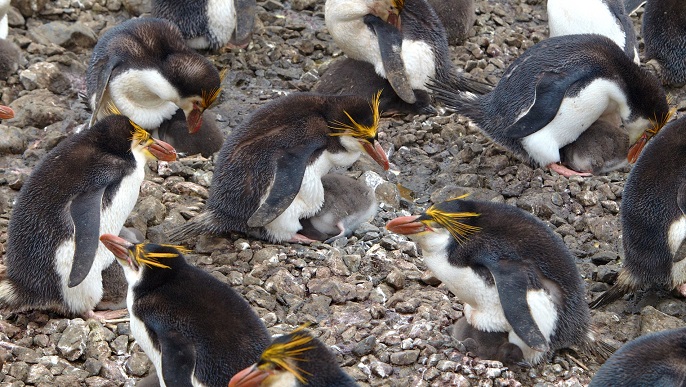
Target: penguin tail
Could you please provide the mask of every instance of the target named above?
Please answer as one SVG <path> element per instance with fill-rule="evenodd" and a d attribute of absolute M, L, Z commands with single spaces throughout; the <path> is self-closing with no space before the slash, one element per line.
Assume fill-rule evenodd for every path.
<path fill-rule="evenodd" d="M 640 285 L 636 279 L 624 268 L 620 273 L 615 284 L 593 301 L 588 304 L 591 309 L 596 309 L 609 304 L 615 301 L 624 295 L 636 288 Z"/>
<path fill-rule="evenodd" d="M 464 85 L 465 81 L 472 82 L 477 81 L 467 80 L 458 74 L 454 74 L 444 80 L 432 79 L 426 86 L 431 92 L 435 101 L 441 103 L 449 109 L 478 122 L 482 115 L 483 115 L 479 100 L 479 92 L 469 91 L 474 89 Z"/>
<path fill-rule="evenodd" d="M 181 242 L 200 235 L 211 233 L 214 231 L 212 225 L 214 222 L 213 214 L 209 212 L 203 212 L 182 225 L 176 227 L 169 232 L 168 236 L 171 242 Z"/>
<path fill-rule="evenodd" d="M 591 327 L 587 333 L 585 338 L 581 345 L 582 351 L 595 357 L 598 362 L 602 363 L 606 361 L 618 348 L 606 341 L 597 337 L 597 333 L 595 329 Z"/>

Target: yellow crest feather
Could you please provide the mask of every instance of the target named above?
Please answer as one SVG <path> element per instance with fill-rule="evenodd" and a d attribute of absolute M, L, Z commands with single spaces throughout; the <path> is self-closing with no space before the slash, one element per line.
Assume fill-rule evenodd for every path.
<path fill-rule="evenodd" d="M 221 85 L 229 69 L 225 68 L 220 73 L 220 87 L 207 91 L 203 90 L 201 95 L 202 99 L 202 105 L 203 109 L 207 109 L 211 107 L 217 99 L 220 94 L 222 89 Z"/>
<path fill-rule="evenodd" d="M 469 236 L 481 230 L 481 227 L 466 224 L 460 221 L 462 219 L 481 216 L 479 213 L 471 212 L 467 212 L 449 213 L 438 210 L 434 204 L 424 212 L 437 223 L 449 231 L 455 240 L 460 244 L 462 244 L 468 240 Z M 466 194 L 447 200 L 449 201 L 460 200 L 468 196 L 470 194 Z"/>
<path fill-rule="evenodd" d="M 372 98 L 369 105 L 372 111 L 373 119 L 372 125 L 368 126 L 357 123 L 347 111 L 344 111 L 344 113 L 350 121 L 352 125 L 338 121 L 333 121 L 329 128 L 338 132 L 330 133 L 331 136 L 350 136 L 364 140 L 376 137 L 377 133 L 380 116 L 379 108 L 380 100 L 380 96 L 383 90 L 379 90 Z"/>
<path fill-rule="evenodd" d="M 273 364 L 286 371 L 294 375 L 301 383 L 306 384 L 307 380 L 303 374 L 310 375 L 312 374 L 295 365 L 291 362 L 304 362 L 308 360 L 300 355 L 316 347 L 307 345 L 313 341 L 313 336 L 298 333 L 307 327 L 310 324 L 303 324 L 288 335 L 292 337 L 287 343 L 274 343 L 264 350 L 261 356 L 261 361 L 268 364 Z"/>
<path fill-rule="evenodd" d="M 189 250 L 181 246 L 163 244 L 159 246 L 175 248 L 180 253 L 155 253 L 145 252 L 145 244 L 136 244 L 132 253 L 133 257 L 139 265 L 145 265 L 149 267 L 166 268 L 170 268 L 170 267 L 159 262 L 159 259 L 170 258 L 175 258 L 182 254 L 188 253 Z"/>

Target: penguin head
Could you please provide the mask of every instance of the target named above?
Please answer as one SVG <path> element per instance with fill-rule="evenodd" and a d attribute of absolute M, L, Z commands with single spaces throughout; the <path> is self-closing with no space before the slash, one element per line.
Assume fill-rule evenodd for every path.
<path fill-rule="evenodd" d="M 349 378 L 339 367 L 334 356 L 325 345 L 315 338 L 302 326 L 290 333 L 274 339 L 271 345 L 264 350 L 258 362 L 236 374 L 229 383 L 229 387 L 275 387 L 319 385 L 344 385 L 343 381 Z"/>
<path fill-rule="evenodd" d="M 481 215 L 473 210 L 471 202 L 462 200 L 467 195 L 464 195 L 432 206 L 420 215 L 398 217 L 388 222 L 385 229 L 400 234 L 407 235 L 418 242 L 424 250 L 446 249 L 449 244 L 456 243 L 461 245 L 468 241 L 470 236 L 482 229 L 473 221 Z"/>
<path fill-rule="evenodd" d="M 130 152 L 137 154 L 141 154 L 145 159 L 155 159 L 163 161 L 172 161 L 176 160 L 176 151 L 171 145 L 163 141 L 151 137 L 150 133 L 136 124 L 127 117 L 120 114 L 114 105 L 110 105 L 108 108 L 109 115 L 98 121 L 90 130 L 80 133 L 81 135 L 90 137 L 114 154 L 123 154 Z"/>
<path fill-rule="evenodd" d="M 194 51 L 175 53 L 169 56 L 165 62 L 164 73 L 170 74 L 169 79 L 176 88 L 179 95 L 179 101 L 174 101 L 185 113 L 189 133 L 193 134 L 199 130 L 202 124 L 202 113 L 215 103 L 221 91 L 221 83 L 226 72 L 219 73 L 212 63 L 207 59 Z"/>
<path fill-rule="evenodd" d="M 132 126 L 131 137 L 131 148 L 132 152 L 140 152 L 144 155 L 146 159 L 156 159 L 162 161 L 176 161 L 176 151 L 171 145 L 161 140 L 152 138 L 149 132 L 129 120 L 130 125 Z"/>
<path fill-rule="evenodd" d="M 368 13 L 378 17 L 399 29 L 401 28 L 400 19 L 400 14 L 404 6 L 404 0 L 367 0 Z"/>
<path fill-rule="evenodd" d="M 642 150 L 650 139 L 656 135 L 666 124 L 676 112 L 676 109 L 672 108 L 665 115 L 661 116 L 656 115 L 651 119 L 649 121 L 649 128 L 643 132 L 637 140 L 631 139 L 632 143 L 627 156 L 627 160 L 631 163 L 635 163 Z"/>
<path fill-rule="evenodd" d="M 380 91 L 372 97 L 368 107 L 360 103 L 357 98 L 347 98 L 341 101 L 345 105 L 341 111 L 340 107 L 333 109 L 334 113 L 329 118 L 329 127 L 332 131 L 329 136 L 340 137 L 340 144 L 347 150 L 351 152 L 364 151 L 385 170 L 389 170 L 389 162 L 385 152 L 378 142 L 378 128 L 380 116 L 379 107 L 381 91 Z"/>

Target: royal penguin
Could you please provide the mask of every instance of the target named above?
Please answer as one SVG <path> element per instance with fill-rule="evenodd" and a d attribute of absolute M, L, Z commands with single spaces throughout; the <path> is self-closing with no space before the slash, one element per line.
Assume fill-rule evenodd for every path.
<path fill-rule="evenodd" d="M 329 96 L 304 93 L 295 93 L 274 100 L 257 110 L 242 124 L 228 135 L 217 158 L 208 200 L 204 211 L 169 234 L 171 240 L 179 241 L 202 234 L 225 235 L 235 231 L 273 242 L 285 241 L 307 243 L 314 241 L 298 233 L 301 228 L 299 220 L 316 215 L 325 200 L 321 177 L 335 167 L 347 167 L 352 165 L 364 151 L 386 170 L 390 166 L 387 157 L 377 138 L 379 119 L 379 94 L 370 101 L 356 96 Z"/>
<path fill-rule="evenodd" d="M 108 30 L 100 38 L 93 51 L 87 72 L 87 96 L 92 112 L 90 125 L 107 114 L 108 107 L 112 105 L 138 125 L 149 131 L 155 131 L 165 119 L 170 119 L 179 108 L 184 111 L 189 133 L 195 133 L 202 126 L 202 112 L 213 104 L 221 91 L 221 77 L 214 65 L 206 58 L 187 46 L 178 28 L 171 21 L 155 18 L 139 18 L 128 20 Z"/>
<path fill-rule="evenodd" d="M 573 142 L 560 149 L 561 164 L 575 171 L 591 173 L 595 175 L 605 173 L 619 169 L 629 165 L 629 159 L 633 159 L 633 155 L 629 154 L 630 147 L 628 135 L 622 128 L 604 120 L 600 119 L 594 123 Z"/>
<path fill-rule="evenodd" d="M 431 85 L 435 98 L 458 113 L 468 117 L 482 129 L 488 137 L 507 148 L 521 158 L 539 166 L 546 166 L 564 176 L 589 174 L 575 171 L 558 164 L 561 159 L 559 149 L 573 142 L 600 117 L 618 127 L 622 122 L 632 144 L 636 144 L 645 131 L 658 131 L 670 112 L 665 92 L 655 77 L 631 61 L 616 44 L 606 37 L 592 34 L 553 37 L 542 41 L 527 50 L 511 64 L 495 88 L 488 94 L 481 96 L 459 91 L 459 86 L 437 82 Z M 640 153 L 641 142 L 632 150 L 632 154 Z"/>
<path fill-rule="evenodd" d="M 591 308 L 597 308 L 610 303 L 624 295 L 640 288 L 663 287 L 669 290 L 676 289 L 686 297 L 686 257 L 679 249 L 686 236 L 686 174 L 683 169 L 686 157 L 686 118 L 682 117 L 666 125 L 647 146 L 630 172 L 624 187 L 620 212 L 624 253 L 623 265 L 616 282 L 612 287 L 591 303 Z"/>
<path fill-rule="evenodd" d="M 175 23 L 179 28 L 188 45 L 194 49 L 209 49 L 216 50 L 228 44 L 237 47 L 246 47 L 251 39 L 254 23 L 256 4 L 256 0 L 212 0 L 192 1 L 170 0 L 152 0 L 151 8 L 152 16 L 169 20 Z"/>
<path fill-rule="evenodd" d="M 647 334 L 629 342 L 616 351 L 600 368 L 594 376 L 588 387 L 665 387 L 686 385 L 686 327 Z"/>
<path fill-rule="evenodd" d="M 404 101 L 411 104 L 424 97 L 415 95 L 427 92 L 426 84 L 432 77 L 443 81 L 451 79 L 464 90 L 482 93 L 488 90 L 487 86 L 469 80 L 455 73 L 449 55 L 446 31 L 432 7 L 424 0 L 325 0 L 325 22 L 328 30 L 336 43 L 349 58 L 371 63 L 379 75 L 387 79 L 398 96 Z"/>
<path fill-rule="evenodd" d="M 433 205 L 420 215 L 399 217 L 389 221 L 386 227 L 389 231 L 408 236 L 419 244 L 426 265 L 464 305 L 464 315 L 468 323 L 478 330 L 488 332 L 507 332 L 509 341 L 521 349 L 524 361 L 534 365 L 556 350 L 574 345 L 586 343 L 589 338 L 589 309 L 584 299 L 585 289 L 573 256 L 559 237 L 539 219 L 515 207 L 500 203 L 465 200 L 461 197 Z"/>
<path fill-rule="evenodd" d="M 328 244 L 339 238 L 350 236 L 360 224 L 373 218 L 377 211 L 378 207 L 374 191 L 363 182 L 341 174 L 329 173 L 321 178 L 322 185 L 324 190 L 324 201 L 320 210 L 313 216 L 300 221 L 303 228 L 302 234 L 312 239 L 323 240 Z"/>
<path fill-rule="evenodd" d="M 430 95 L 426 93 L 418 93 L 415 103 L 407 103 L 397 95 L 388 80 L 377 74 L 372 64 L 345 57 L 337 59 L 331 64 L 313 87 L 312 91 L 317 93 L 331 95 L 356 95 L 368 99 L 372 98 L 379 90 L 383 90 L 380 100 L 379 110 L 383 116 L 389 116 L 407 114 L 435 114 Z"/>
<path fill-rule="evenodd" d="M 229 383 L 229 387 L 327 387 L 331 386 L 342 387 L 357 387 L 356 382 L 340 368 L 335 357 L 328 348 L 308 331 L 301 327 L 288 334 L 277 337 L 263 352 L 256 363 L 233 376 Z"/>
<path fill-rule="evenodd" d="M 680 87 L 686 84 L 686 2 L 679 0 L 651 0 L 646 2 L 642 23 L 642 33 L 645 46 L 644 54 L 646 60 L 654 59 L 658 64 L 658 75 L 665 84 L 675 87 Z"/>
<path fill-rule="evenodd" d="M 112 115 L 102 119 L 90 129 L 70 136 L 53 148 L 34 169 L 18 194 L 9 223 L 5 257 L 6 275 L 0 282 L 0 306 L 16 311 L 35 309 L 53 310 L 64 314 L 88 317 L 108 318 L 107 314 L 93 314 L 93 309 L 103 297 L 101 272 L 113 262 L 114 257 L 97 239 L 103 233 L 119 233 L 136 202 L 145 173 L 146 161 L 152 159 L 171 161 L 177 156 L 170 145 L 150 137 L 149 133 L 134 124 L 126 116 Z"/>
<path fill-rule="evenodd" d="M 225 387 L 233 375 L 257 361 L 261 353 L 270 343 L 270 336 L 263 323 L 244 298 L 229 286 L 202 269 L 188 264 L 183 254 L 185 250 L 177 246 L 150 244 L 134 244 L 112 234 L 104 234 L 99 239 L 114 255 L 123 268 L 128 284 L 127 307 L 130 317 L 130 326 L 132 335 L 154 365 L 161 386 L 186 386 Z"/>
<path fill-rule="evenodd" d="M 158 138 L 172 145 L 180 156 L 189 155 L 200 154 L 204 157 L 210 157 L 215 153 L 220 150 L 224 140 L 224 135 L 217 126 L 215 119 L 208 117 L 210 113 L 206 111 L 203 115 L 201 127 L 197 133 L 192 134 L 188 133 L 184 112 L 180 109 L 168 120 L 163 121 L 158 130 L 157 134 Z"/>
<path fill-rule="evenodd" d="M 629 13 L 625 11 L 623 0 L 579 0 L 572 2 L 565 0 L 547 0 L 547 7 L 550 37 L 577 34 L 598 34 L 608 37 L 624 50 L 625 54 L 636 64 L 640 64 L 637 39 Z"/>
<path fill-rule="evenodd" d="M 435 11 L 446 31 L 448 42 L 451 45 L 459 45 L 465 41 L 469 36 L 471 30 L 476 20 L 476 16 L 474 0 L 427 0 Z"/>

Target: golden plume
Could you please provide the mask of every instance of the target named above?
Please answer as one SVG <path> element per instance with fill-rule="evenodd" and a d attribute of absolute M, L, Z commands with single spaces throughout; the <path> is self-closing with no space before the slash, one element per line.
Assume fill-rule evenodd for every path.
<path fill-rule="evenodd" d="M 464 212 L 450 213 L 442 211 L 436 208 L 436 204 L 427 209 L 425 212 L 431 219 L 449 231 L 455 240 L 461 245 L 468 240 L 469 236 L 481 230 L 481 227 L 469 225 L 461 222 L 461 219 L 480 216 L 480 213 L 468 212 Z M 466 194 L 461 196 L 450 199 L 447 201 L 459 200 L 468 196 L 470 194 Z"/>
<path fill-rule="evenodd" d="M 308 334 L 304 334 L 298 333 L 306 328 L 309 324 L 304 324 L 299 327 L 286 336 L 290 336 L 289 341 L 284 343 L 273 343 L 262 353 L 260 361 L 269 364 L 273 364 L 287 371 L 295 376 L 303 384 L 307 383 L 305 376 L 303 374 L 311 375 L 312 374 L 295 365 L 294 362 L 304 362 L 308 360 L 300 355 L 316 347 L 312 345 L 308 345 L 313 341 L 313 337 Z"/>
<path fill-rule="evenodd" d="M 344 113 L 348 118 L 352 124 L 352 125 L 338 121 L 333 121 L 329 128 L 338 132 L 330 133 L 331 136 L 351 136 L 360 139 L 366 140 L 376 137 L 380 116 L 379 108 L 380 100 L 380 96 L 383 90 L 379 90 L 372 98 L 369 105 L 373 115 L 373 121 L 372 125 L 368 126 L 357 123 L 346 110 Z"/>
<path fill-rule="evenodd" d="M 170 267 L 159 262 L 159 259 L 170 258 L 175 258 L 182 254 L 189 252 L 189 250 L 181 246 L 169 245 L 164 244 L 159 246 L 175 248 L 179 253 L 154 253 L 145 251 L 145 244 L 141 243 L 135 245 L 134 250 L 132 253 L 133 257 L 139 265 L 145 265 L 149 267 L 170 268 Z"/>

